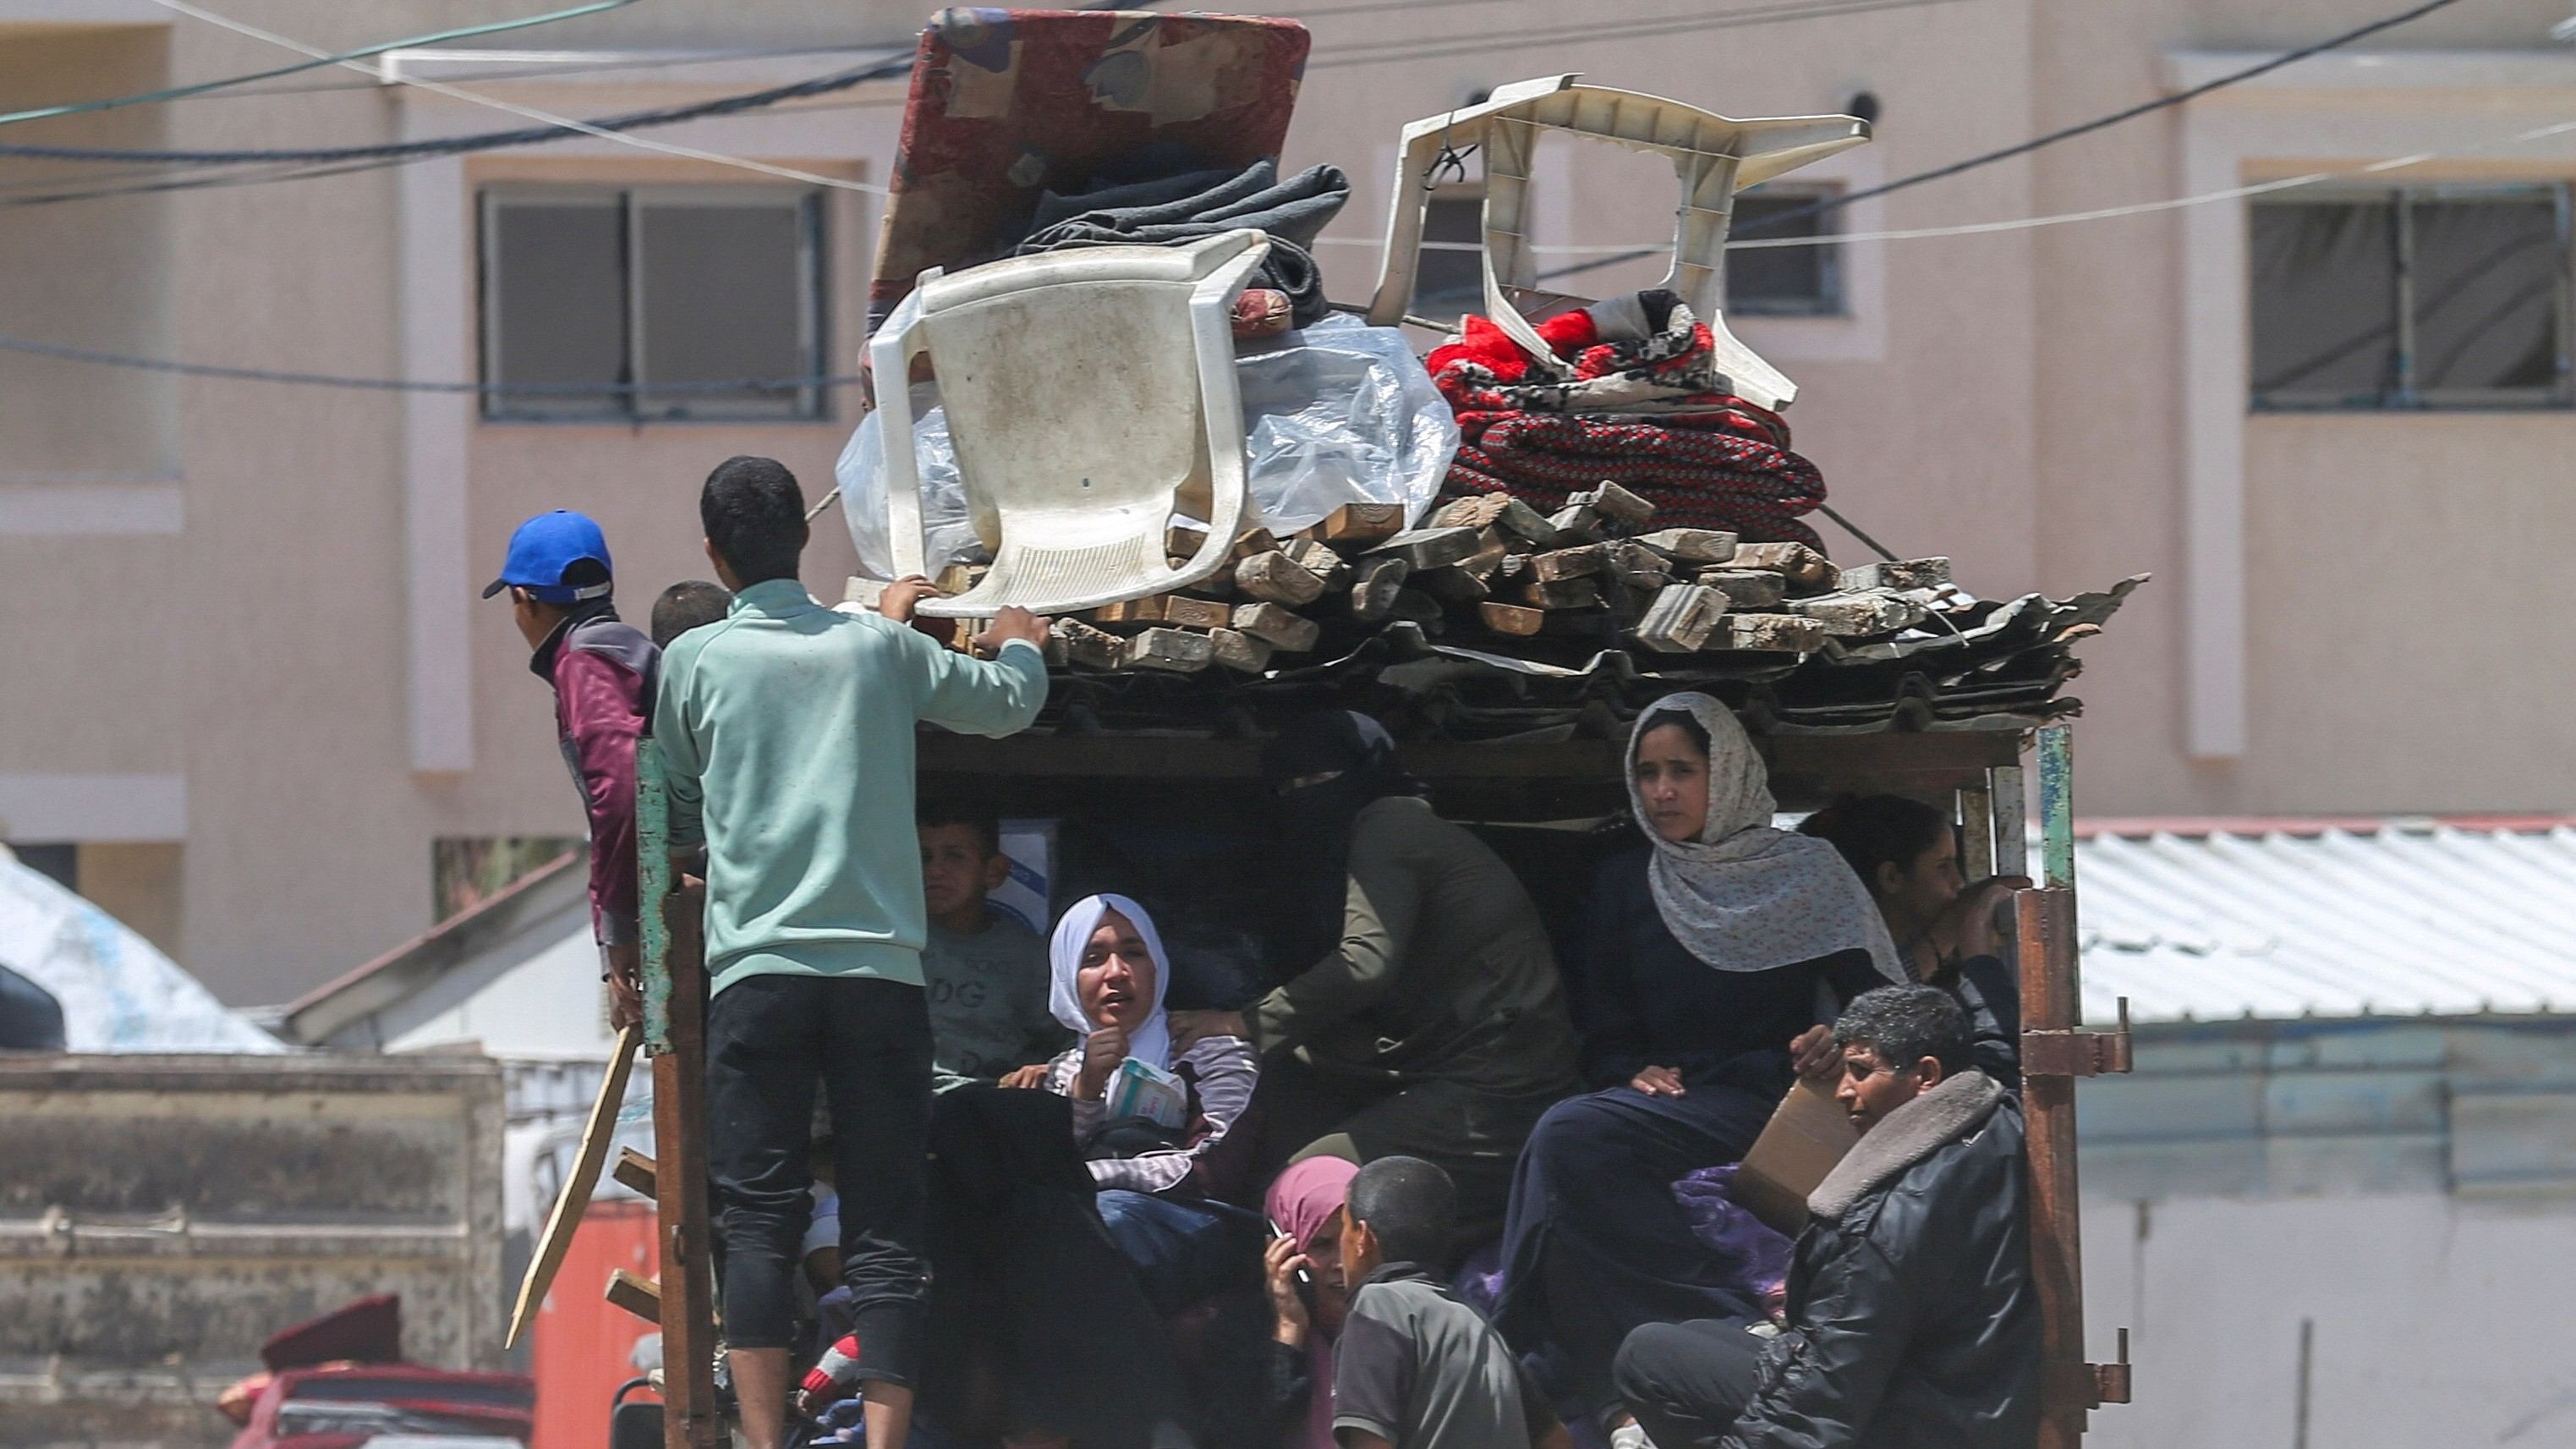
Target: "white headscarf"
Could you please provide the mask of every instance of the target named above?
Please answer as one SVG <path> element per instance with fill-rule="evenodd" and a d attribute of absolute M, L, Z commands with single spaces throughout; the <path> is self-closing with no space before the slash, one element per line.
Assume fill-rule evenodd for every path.
<path fill-rule="evenodd" d="M 1051 984 L 1049 1006 L 1056 1019 L 1085 1040 L 1095 1028 L 1081 1007 L 1076 979 L 1088 941 L 1106 915 L 1114 910 L 1134 925 L 1153 961 L 1152 1008 L 1146 1020 L 1130 1033 L 1126 1055 L 1161 1070 L 1170 1070 L 1170 1039 L 1163 1004 L 1170 976 L 1168 957 L 1152 919 L 1136 901 L 1123 895 L 1102 894 L 1086 897 L 1068 908 L 1055 926 L 1050 943 Z"/>
<path fill-rule="evenodd" d="M 1648 871 L 1652 893 L 1664 924 L 1694 957 L 1721 971 L 1759 971 L 1862 947 L 1882 974 L 1893 982 L 1909 981 L 1879 907 L 1838 851 L 1827 841 L 1776 829 L 1769 824 L 1776 806 L 1767 784 L 1767 770 L 1730 710 L 1706 693 L 1676 693 L 1659 700 L 1640 715 L 1626 755 L 1632 807 L 1653 848 Z M 1707 817 L 1698 838 L 1683 843 L 1664 840 L 1647 816 L 1635 773 L 1638 749 L 1651 722 L 1676 712 L 1694 719 L 1709 738 Z"/>

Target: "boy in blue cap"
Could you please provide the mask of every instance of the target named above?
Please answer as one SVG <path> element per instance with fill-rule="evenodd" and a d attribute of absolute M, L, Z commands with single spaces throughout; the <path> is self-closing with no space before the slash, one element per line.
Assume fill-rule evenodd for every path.
<path fill-rule="evenodd" d="M 482 591 L 485 599 L 509 589 L 516 624 L 533 651 L 530 670 L 554 686 L 559 747 L 584 798 L 591 840 L 590 892 L 595 934 L 613 995 L 612 1024 L 620 1030 L 640 1017 L 640 950 L 637 911 L 635 749 L 653 708 L 659 652 L 647 637 L 615 615 L 610 556 L 600 526 L 582 513 L 557 510 L 529 518 L 514 531 L 500 575 Z"/>

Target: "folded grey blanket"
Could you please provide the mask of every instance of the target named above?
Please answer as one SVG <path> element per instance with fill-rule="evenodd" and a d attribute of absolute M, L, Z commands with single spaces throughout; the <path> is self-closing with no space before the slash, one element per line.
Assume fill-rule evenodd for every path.
<path fill-rule="evenodd" d="M 1027 235 L 1009 249 L 1015 256 L 1075 247 L 1120 244 L 1179 244 L 1238 228 L 1260 228 L 1273 244 L 1252 285 L 1280 290 L 1289 297 L 1294 326 L 1308 326 L 1330 311 L 1311 249 L 1317 236 L 1350 198 L 1349 180 L 1339 168 L 1320 164 L 1282 182 L 1275 158 L 1264 158 L 1237 172 L 1211 170 L 1101 187 L 1071 194 L 1045 193 L 1039 200 Z"/>

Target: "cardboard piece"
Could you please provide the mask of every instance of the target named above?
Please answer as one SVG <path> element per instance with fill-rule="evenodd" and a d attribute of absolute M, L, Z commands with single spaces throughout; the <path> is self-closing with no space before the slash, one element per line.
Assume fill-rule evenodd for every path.
<path fill-rule="evenodd" d="M 1774 1229 L 1794 1238 L 1810 1218 L 1806 1199 L 1858 1139 L 1846 1112 L 1828 1091 L 1820 1090 L 1802 1079 L 1790 1088 L 1732 1178 L 1731 1193 L 1737 1201 Z"/>

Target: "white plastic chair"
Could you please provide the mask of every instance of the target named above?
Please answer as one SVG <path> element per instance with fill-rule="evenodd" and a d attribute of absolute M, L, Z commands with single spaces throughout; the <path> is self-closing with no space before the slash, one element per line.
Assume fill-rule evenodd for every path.
<path fill-rule="evenodd" d="M 1264 232 L 1239 229 L 1181 247 L 1105 246 L 1007 259 L 948 275 L 931 268 L 869 345 L 883 416 L 880 441 L 892 557 L 898 577 L 926 571 L 907 379 L 917 356 L 930 357 L 977 534 L 994 552 L 993 566 L 976 588 L 956 597 L 923 600 L 918 612 L 932 616 L 987 616 L 1010 604 L 1055 614 L 1168 591 L 1208 577 L 1226 562 L 1248 509 L 1242 419 L 1229 317 L 1232 303 L 1268 250 Z M 1168 562 L 1165 533 L 1176 509 L 1208 522 L 1205 545 L 1178 569 Z"/>
<path fill-rule="evenodd" d="M 1723 319 L 1724 255 L 1735 193 L 1870 139 L 1867 121 L 1847 116 L 1733 120 L 1678 102 L 1639 93 L 1577 84 L 1572 74 L 1506 84 L 1478 105 L 1419 120 L 1404 127 L 1380 282 L 1367 318 L 1373 326 L 1401 323 L 1411 301 L 1428 194 L 1420 183 L 1445 146 L 1458 151 L 1481 145 L 1484 164 L 1483 254 L 1486 315 L 1538 359 L 1552 357 L 1507 290 L 1534 292 L 1539 270 L 1531 246 L 1531 155 L 1540 130 L 1558 130 L 1672 158 L 1681 192 L 1671 268 L 1661 285 L 1678 293 L 1712 332 L 1717 365 L 1744 399 L 1774 410 L 1794 400 L 1795 384 L 1732 335 Z"/>

